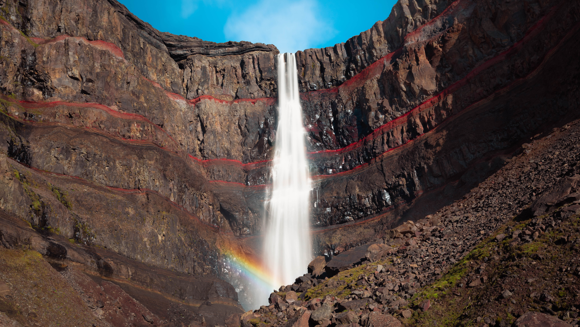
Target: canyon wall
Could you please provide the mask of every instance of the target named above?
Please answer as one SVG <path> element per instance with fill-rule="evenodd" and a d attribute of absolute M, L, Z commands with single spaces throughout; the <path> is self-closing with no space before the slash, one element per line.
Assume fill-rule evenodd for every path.
<path fill-rule="evenodd" d="M 179 301 L 227 303 L 225 310 L 233 314 L 240 309 L 232 286 L 213 278 L 225 276 L 220 262 L 232 250 L 252 255 L 263 225 L 264 205 L 271 180 L 269 169 L 276 140 L 276 47 L 245 42 L 215 43 L 159 32 L 115 1 L 39 0 L 0 0 L 0 169 L 0 210 L 19 218 L 38 231 L 83 247 L 103 249 L 102 258 L 116 258 L 117 267 L 140 265 L 202 279 L 201 285 L 222 285 L 194 298 L 191 290 L 174 291 Z M 496 0 L 400 0 L 386 20 L 346 42 L 329 48 L 305 50 L 296 54 L 313 184 L 312 203 L 318 250 L 335 250 L 382 235 L 385 229 L 407 219 L 419 219 L 459 197 L 503 165 L 526 139 L 546 129 L 579 117 L 578 68 L 580 8 L 578 2 L 559 0 L 500 1 Z M 109 267 L 114 278 L 130 278 L 132 269 Z M 147 281 L 138 285 L 166 293 L 170 289 Z M 74 259 L 102 272 L 102 266 L 79 258 Z M 38 251 L 46 255 L 48 247 L 41 246 Z"/>

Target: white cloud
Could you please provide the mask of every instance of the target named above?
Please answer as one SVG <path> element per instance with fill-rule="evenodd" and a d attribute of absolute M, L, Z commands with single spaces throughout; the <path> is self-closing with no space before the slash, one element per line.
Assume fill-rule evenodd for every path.
<path fill-rule="evenodd" d="M 197 5 L 196 0 L 182 0 L 181 7 L 181 14 L 182 18 L 186 19 L 190 17 L 196 10 L 197 9 Z"/>
<path fill-rule="evenodd" d="M 330 22 L 321 17 L 317 0 L 300 0 L 296 1 L 286 0 L 260 0 L 257 4 L 248 8 L 240 14 L 234 13 L 229 17 L 224 29 L 225 37 L 231 40 L 240 41 L 260 42 L 277 46 L 280 52 L 293 52 L 313 47 L 318 43 L 326 41 L 333 37 L 336 33 Z"/>

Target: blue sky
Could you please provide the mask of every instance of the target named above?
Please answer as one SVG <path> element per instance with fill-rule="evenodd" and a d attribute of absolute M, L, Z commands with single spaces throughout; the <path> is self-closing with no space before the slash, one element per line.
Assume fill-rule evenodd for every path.
<path fill-rule="evenodd" d="M 224 0 L 168 0 L 164 1 L 144 0 L 120 0 L 130 11 L 162 32 L 192 36 L 213 42 L 242 41 L 259 42 L 276 45 L 281 52 L 294 52 L 300 50 L 330 46 L 344 41 L 371 27 L 377 21 L 387 19 L 396 0 Z"/>

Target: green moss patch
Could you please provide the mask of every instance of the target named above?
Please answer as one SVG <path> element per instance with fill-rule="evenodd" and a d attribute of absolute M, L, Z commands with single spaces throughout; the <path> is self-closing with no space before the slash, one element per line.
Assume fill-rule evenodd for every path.
<path fill-rule="evenodd" d="M 49 183 L 50 184 L 48 184 L 53 194 L 54 194 L 58 201 L 62 203 L 67 209 L 72 210 L 72 204 L 70 200 L 68 198 L 68 192 L 64 191 L 59 188 L 54 186 Z"/>

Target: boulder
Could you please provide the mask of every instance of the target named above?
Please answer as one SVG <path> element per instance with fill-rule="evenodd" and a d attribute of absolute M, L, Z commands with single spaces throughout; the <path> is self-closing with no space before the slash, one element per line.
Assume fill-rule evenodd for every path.
<path fill-rule="evenodd" d="M 515 321 L 515 327 L 570 327 L 573 326 L 555 317 L 545 314 L 537 312 L 528 312 Z"/>
<path fill-rule="evenodd" d="M 291 319 L 285 324 L 282 326 L 287 327 L 308 327 L 309 325 L 309 320 L 311 316 L 311 311 L 305 310 L 303 313 Z"/>
<path fill-rule="evenodd" d="M 417 233 L 419 230 L 416 226 L 414 222 L 410 221 L 408 221 L 406 222 L 394 229 L 395 230 L 401 234 L 405 236 L 408 235 L 414 236 L 416 231 Z"/>
<path fill-rule="evenodd" d="M 401 322 L 397 319 L 391 315 L 387 314 L 382 314 L 377 312 L 373 312 L 369 314 L 369 315 L 367 323 L 363 326 L 368 327 L 401 327 L 403 326 Z"/>
<path fill-rule="evenodd" d="M 280 296 L 276 293 L 271 293 L 270 297 L 269 298 L 269 303 L 272 304 L 276 304 L 280 302 Z"/>
<path fill-rule="evenodd" d="M 566 177 L 556 184 L 551 190 L 546 192 L 538 198 L 531 208 L 533 216 L 536 217 L 541 216 L 552 211 L 563 204 L 577 201 L 575 196 L 568 197 L 573 189 L 574 189 L 578 186 L 580 179 L 580 175 L 576 175 L 572 177 Z"/>
<path fill-rule="evenodd" d="M 350 324 L 357 323 L 359 322 L 359 318 L 354 311 L 348 311 L 347 312 L 343 312 L 336 315 L 335 318 L 337 324 Z"/>
<path fill-rule="evenodd" d="M 285 299 L 287 303 L 292 303 L 296 301 L 297 301 L 298 297 L 296 293 L 293 291 L 288 291 L 285 296 Z"/>
<path fill-rule="evenodd" d="M 313 277 L 318 278 L 322 276 L 324 274 L 326 265 L 326 258 L 323 256 L 319 256 L 312 260 L 308 266 L 308 273 L 312 275 Z"/>
<path fill-rule="evenodd" d="M 361 309 L 365 307 L 368 304 L 369 300 L 367 299 L 362 299 L 358 300 L 346 301 L 339 303 L 337 312 L 338 311 L 352 310 L 352 311 Z"/>
<path fill-rule="evenodd" d="M 407 319 L 411 318 L 413 314 L 413 311 L 408 309 L 407 310 L 403 310 L 402 313 L 401 313 L 404 318 Z"/>
<path fill-rule="evenodd" d="M 362 245 L 347 251 L 336 256 L 326 264 L 325 270 L 329 277 L 333 276 L 337 274 L 342 271 L 352 268 L 366 260 L 366 253 L 369 245 Z"/>
<path fill-rule="evenodd" d="M 391 249 L 388 245 L 382 244 L 371 244 L 373 245 L 369 246 L 365 255 L 366 259 L 372 262 L 379 260 L 389 253 L 390 253 Z"/>
<path fill-rule="evenodd" d="M 312 312 L 310 319 L 314 321 L 319 323 L 323 321 L 324 320 L 328 320 L 332 318 L 333 313 L 334 309 L 333 305 L 329 303 L 325 303 L 320 307 Z"/>
<path fill-rule="evenodd" d="M 256 314 L 252 311 L 247 311 L 242 315 L 240 319 L 241 325 L 243 327 L 253 327 L 252 321 L 256 320 L 259 316 L 260 315 Z"/>

